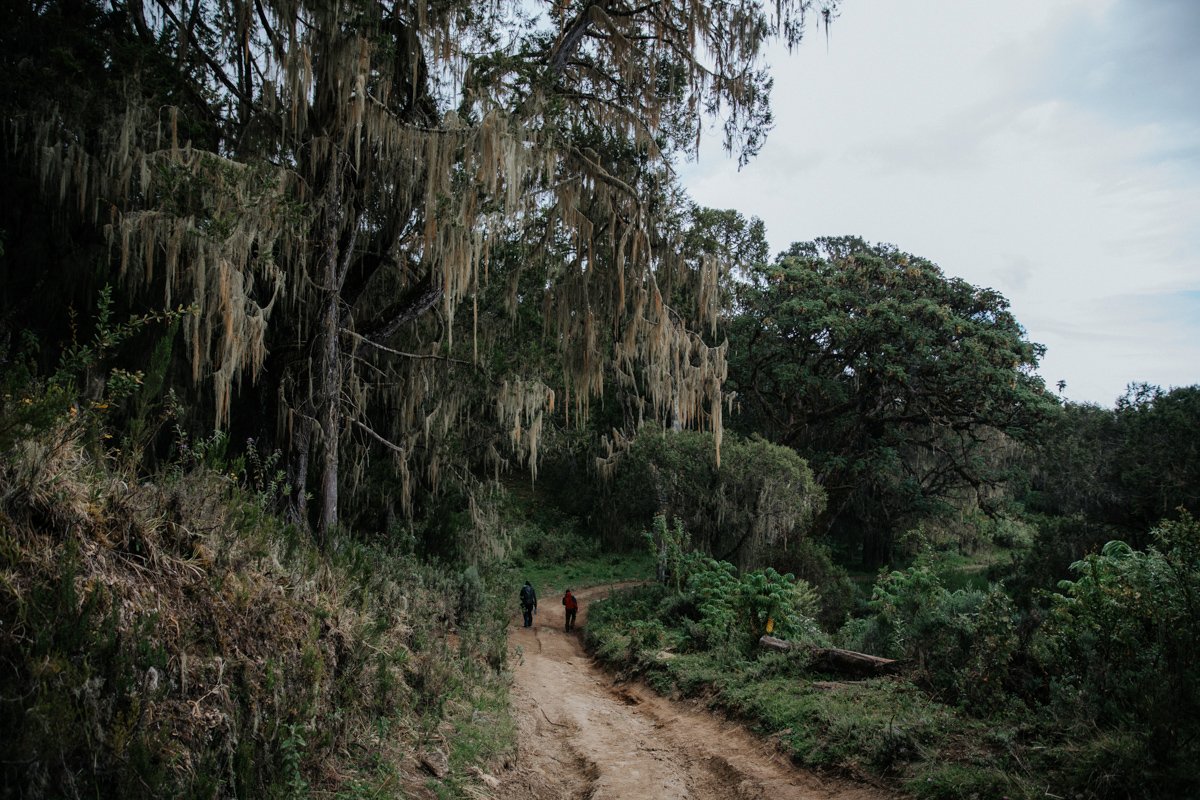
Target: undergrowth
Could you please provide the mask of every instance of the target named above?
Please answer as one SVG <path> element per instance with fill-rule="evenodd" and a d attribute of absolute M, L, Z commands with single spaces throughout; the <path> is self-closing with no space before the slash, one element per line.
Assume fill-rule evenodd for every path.
<path fill-rule="evenodd" d="M 771 736 L 796 762 L 897 786 L 919 798 L 1152 798 L 1197 796 L 1197 706 L 1200 692 L 1193 661 L 1200 638 L 1196 598 L 1200 596 L 1200 524 L 1188 515 L 1163 523 L 1153 532 L 1154 544 L 1141 551 L 1117 541 L 1070 567 L 1075 577 L 1042 594 L 1043 605 L 1022 613 L 1000 586 L 950 589 L 936 559 L 919 558 L 909 569 L 880 573 L 864 615 L 831 636 L 803 624 L 814 613 L 798 580 L 789 592 L 790 576 L 735 572 L 731 566 L 685 553 L 669 571 L 671 582 L 631 589 L 591 606 L 585 641 L 596 656 L 624 678 L 640 678 L 664 694 L 698 698 Z M 821 671 L 816 655 L 832 642 L 901 661 L 900 675 L 857 680 Z M 778 653 L 755 645 L 773 619 L 792 649 Z"/>
<path fill-rule="evenodd" d="M 0 465 L 0 762 L 0 796 L 13 798 L 202 797 L 397 796 L 431 781 L 444 796 L 464 796 L 479 770 L 504 762 L 516 743 L 506 708 L 504 621 L 488 581 L 423 564 L 344 534 L 324 548 L 268 512 L 262 492 L 201 464 L 177 464 L 152 481 L 139 480 L 85 444 L 72 425 L 58 425 L 14 442 Z M 449 768 L 434 779 L 420 765 L 441 757 Z"/>
<path fill-rule="evenodd" d="M 671 696 L 697 698 L 710 707 L 743 720 L 760 733 L 769 736 L 798 764 L 849 776 L 900 785 L 918 797 L 1043 797 L 1023 775 L 1019 758 L 1009 754 L 1008 743 L 993 742 L 990 725 L 964 717 L 904 679 L 891 677 L 852 681 L 814 671 L 805 650 L 757 653 L 740 646 L 694 645 L 687 632 L 698 616 L 664 587 L 656 585 L 631 589 L 591 606 L 586 636 L 587 647 L 603 662 L 625 679 L 643 679 L 658 692 Z"/>
<path fill-rule="evenodd" d="M 606 551 L 596 537 L 590 537 L 580 532 L 575 519 L 558 513 L 533 498 L 513 499 L 503 511 L 505 525 L 511 532 L 512 549 L 505 561 L 504 579 L 506 583 L 505 608 L 516 614 L 519 587 L 527 580 L 535 587 L 541 602 L 555 602 L 567 588 L 578 590 L 586 587 L 652 579 L 654 574 L 654 558 L 644 550 L 623 553 Z"/>

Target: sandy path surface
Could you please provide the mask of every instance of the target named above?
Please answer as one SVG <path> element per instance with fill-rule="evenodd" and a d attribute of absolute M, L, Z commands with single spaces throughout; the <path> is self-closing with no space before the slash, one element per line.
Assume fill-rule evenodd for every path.
<path fill-rule="evenodd" d="M 520 727 L 516 769 L 510 770 L 494 795 L 503 800 L 610 800 L 768 798 L 775 800 L 880 800 L 889 796 L 869 787 L 828 780 L 794 767 L 770 745 L 734 723 L 722 721 L 707 712 L 662 698 L 643 686 L 616 683 L 585 654 L 579 633 L 564 633 L 561 596 L 548 595 L 541 600 L 534 628 L 524 629 L 518 613 L 509 629 L 509 648 L 516 679 L 512 699 Z M 579 625 L 585 624 L 588 603 L 608 593 L 607 587 L 577 592 L 580 602 Z"/>

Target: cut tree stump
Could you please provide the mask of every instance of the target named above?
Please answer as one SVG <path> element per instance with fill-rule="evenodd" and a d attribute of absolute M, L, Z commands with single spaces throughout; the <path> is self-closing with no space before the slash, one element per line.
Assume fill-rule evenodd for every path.
<path fill-rule="evenodd" d="M 859 652 L 837 648 L 809 648 L 813 658 L 813 665 L 818 669 L 863 677 L 895 673 L 899 671 L 902 662 Z M 761 647 L 778 651 L 786 651 L 794 648 L 793 643 L 765 634 L 758 640 Z"/>

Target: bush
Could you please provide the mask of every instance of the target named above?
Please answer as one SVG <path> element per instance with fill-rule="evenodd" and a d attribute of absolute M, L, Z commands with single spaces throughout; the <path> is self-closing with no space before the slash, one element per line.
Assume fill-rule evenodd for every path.
<path fill-rule="evenodd" d="M 998 586 L 985 591 L 970 589 L 947 590 L 934 562 L 927 554 L 906 570 L 880 574 L 867 607 L 873 613 L 867 618 L 849 621 L 837 635 L 844 647 L 914 662 L 918 678 L 950 700 L 963 701 L 981 710 L 1001 701 L 1009 667 L 1018 646 L 1014 605 Z"/>
<path fill-rule="evenodd" d="M 374 779 L 372 763 L 397 764 L 412 751 L 416 730 L 433 731 L 472 709 L 470 703 L 502 692 L 499 675 L 505 660 L 504 619 L 485 610 L 501 608 L 478 571 L 448 574 L 346 537 L 321 553 L 303 534 L 263 510 L 264 487 L 241 487 L 227 474 L 199 467 L 169 471 L 156 482 L 113 471 L 110 461 L 96 461 L 75 425 L 22 441 L 0 460 L 0 613 L 0 795 L 19 798 L 293 796 L 309 785 L 314 794 L 331 795 L 357 776 Z M 451 651 L 445 632 L 458 616 L 459 645 Z M 512 733 L 503 723 L 490 726 L 499 747 Z M 405 726 L 386 739 L 373 733 L 396 722 Z"/>
<path fill-rule="evenodd" d="M 744 567 L 770 561 L 770 552 L 807 535 L 815 517 L 824 507 L 825 497 L 806 462 L 791 449 L 769 443 L 759 437 L 743 438 L 728 432 L 723 436 L 718 467 L 716 444 L 712 434 L 686 431 L 672 432 L 649 426 L 643 429 L 617 463 L 604 505 L 611 517 L 606 524 L 615 527 L 647 528 L 656 514 L 681 520 L 699 549 Z"/>
<path fill-rule="evenodd" d="M 1060 582 L 1059 591 L 1049 596 L 1050 612 L 1036 639 L 1035 650 L 1052 681 L 1052 700 L 1060 711 L 1076 718 L 1143 732 L 1147 765 L 1169 761 L 1195 764 L 1200 757 L 1200 674 L 1194 659 L 1200 651 L 1200 523 L 1185 513 L 1179 521 L 1164 521 L 1153 533 L 1155 544 L 1141 552 L 1120 541 L 1109 542 L 1103 550 L 1071 565 L 1076 579 Z"/>
<path fill-rule="evenodd" d="M 787 542 L 786 546 L 771 554 L 771 565 L 780 571 L 794 574 L 798 581 L 805 581 L 819 593 L 821 604 L 816 617 L 823 629 L 833 631 L 844 622 L 854 606 L 859 593 L 844 567 L 834 563 L 830 547 L 808 538 L 801 538 Z"/>
<path fill-rule="evenodd" d="M 815 619 L 820 603 L 818 595 L 806 582 L 798 581 L 790 574 L 782 575 L 771 567 L 738 575 L 732 564 L 693 554 L 688 565 L 687 592 L 693 599 L 700 615 L 699 626 L 704 643 L 723 642 L 742 652 L 751 652 L 760 636 L 769 632 L 782 638 L 807 641 L 824 640 Z"/>

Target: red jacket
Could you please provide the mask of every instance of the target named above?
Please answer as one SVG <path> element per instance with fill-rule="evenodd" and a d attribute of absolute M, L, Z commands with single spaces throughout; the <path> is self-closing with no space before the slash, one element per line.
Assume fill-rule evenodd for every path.
<path fill-rule="evenodd" d="M 563 597 L 562 604 L 569 610 L 578 610 L 578 602 L 572 593 L 568 591 Z"/>

